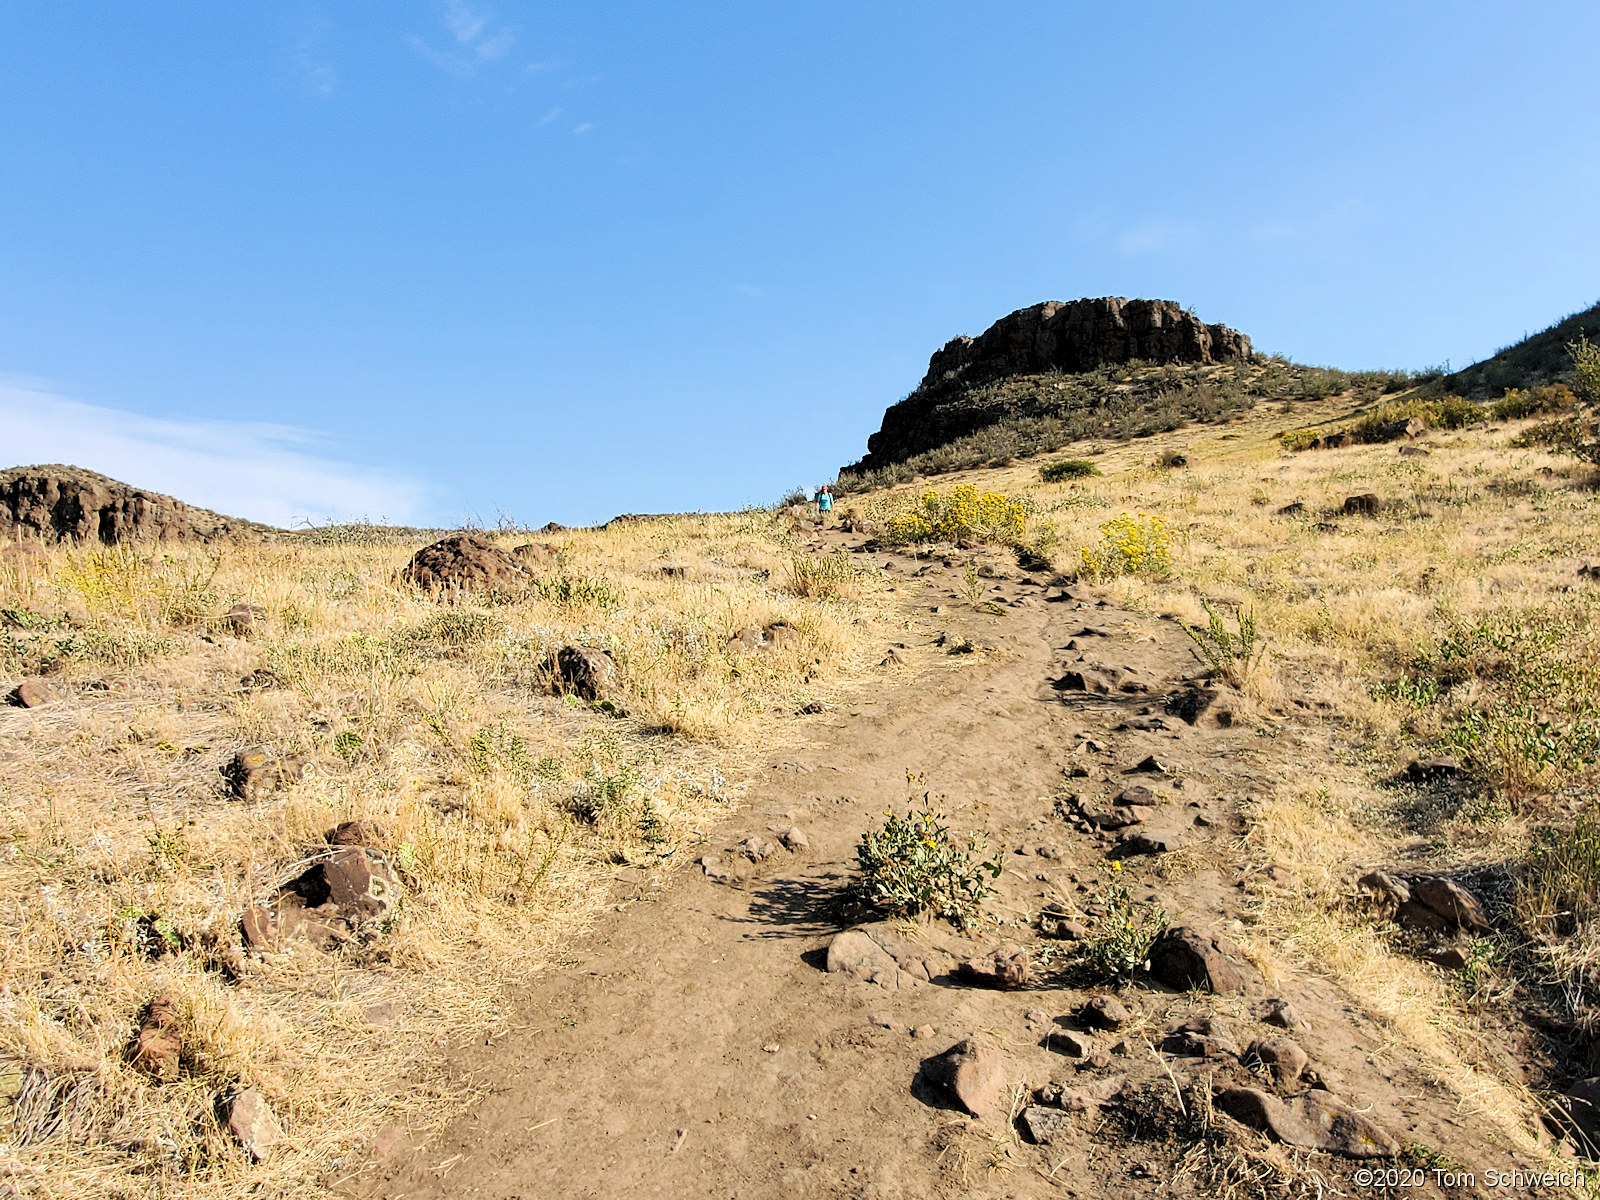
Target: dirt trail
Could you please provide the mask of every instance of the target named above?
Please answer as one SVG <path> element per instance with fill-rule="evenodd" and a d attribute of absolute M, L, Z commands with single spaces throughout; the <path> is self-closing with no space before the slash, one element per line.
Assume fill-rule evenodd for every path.
<path fill-rule="evenodd" d="M 1287 996 L 1311 1026 L 1296 1032 L 1323 1084 L 1404 1143 L 1421 1142 L 1458 1162 L 1511 1164 L 1515 1157 L 1499 1132 L 1462 1113 L 1415 1053 L 1391 1040 L 1322 978 L 1290 976 L 1236 999 L 1128 983 L 1117 992 L 1136 1016 L 1123 1054 L 1086 1064 L 1054 1051 L 1049 1034 L 1090 995 L 1047 973 L 1029 989 L 1010 993 L 967 986 L 949 976 L 893 991 L 825 972 L 826 948 L 837 929 L 827 904 L 848 878 L 858 835 L 907 800 L 907 770 L 922 773 L 958 831 L 980 830 L 1005 847 L 1007 868 L 990 910 L 1008 924 L 974 931 L 971 954 L 1005 940 L 1045 946 L 1031 920 L 1047 902 L 1084 908 L 1100 893 L 1117 837 L 1060 817 L 1057 797 L 1105 801 L 1133 783 L 1148 783 L 1164 802 L 1146 824 L 1187 841 L 1179 856 L 1129 856 L 1119 873 L 1136 899 L 1155 895 L 1172 921 L 1224 934 L 1244 932 L 1249 881 L 1266 865 L 1241 861 L 1239 800 L 1271 779 L 1273 743 L 1209 713 L 1191 727 L 1162 704 L 1196 666 L 1176 623 L 1097 604 L 1017 573 L 983 583 L 1001 613 L 984 611 L 959 594 L 967 553 L 948 560 L 882 554 L 916 630 L 873 698 L 815 719 L 809 744 L 772 758 L 741 809 L 696 855 L 799 825 L 811 846 L 797 855 L 779 849 L 738 881 L 715 881 L 696 869 L 660 891 L 619 878 L 618 905 L 571 961 L 548 972 L 511 1000 L 510 1034 L 460 1052 L 459 1068 L 487 1084 L 485 1099 L 425 1145 L 393 1145 L 354 1189 L 365 1198 L 733 1197 L 738 1198 L 1212 1194 L 1251 1175 L 1305 1182 L 1313 1171 L 1348 1193 L 1359 1161 L 1242 1142 L 1207 1149 L 1191 1135 L 1204 1080 L 1244 1072 L 1237 1062 L 1156 1054 L 1170 1023 L 1194 1012 L 1225 1016 L 1240 1044 L 1277 1031 L 1258 1020 L 1267 996 Z M 1032 1146 L 1003 1111 L 972 1119 L 918 1077 L 920 1064 L 975 1031 L 1003 1049 L 1010 1092 L 1021 1106 L 1026 1088 L 1127 1074 L 1126 1103 L 1116 1116 L 1088 1114 L 1050 1146 Z M 1051 680 L 1099 665 L 1150 691 L 1058 692 Z M 1151 754 L 1170 767 L 1168 775 L 1126 773 Z"/>

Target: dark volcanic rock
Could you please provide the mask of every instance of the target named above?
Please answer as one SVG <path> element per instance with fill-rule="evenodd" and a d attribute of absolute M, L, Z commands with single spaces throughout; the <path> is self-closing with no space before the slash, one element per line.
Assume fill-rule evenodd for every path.
<path fill-rule="evenodd" d="M 260 536 L 268 532 L 266 527 L 196 508 L 165 495 L 140 489 L 96 473 L 63 464 L 12 467 L 0 472 L 0 538 L 34 537 L 47 541 L 97 541 L 108 544 L 159 539 L 171 541 L 209 541 L 243 535 Z"/>
<path fill-rule="evenodd" d="M 472 591 L 486 593 L 509 593 L 519 591 L 526 583 L 526 572 L 518 560 L 482 536 L 469 532 L 445 538 L 418 551 L 401 574 L 402 581 L 431 592 Z"/>
<path fill-rule="evenodd" d="M 881 430 L 868 439 L 868 454 L 853 470 L 870 470 L 905 459 L 981 429 L 1006 416 L 1042 415 L 1034 412 L 996 412 L 965 401 L 965 390 L 1008 376 L 1087 372 L 1099 366 L 1133 361 L 1199 364 L 1250 356 L 1250 339 L 1225 325 L 1207 325 L 1172 301 L 1106 297 L 1037 304 L 1003 317 L 977 338 L 958 336 L 933 355 L 921 385 L 907 399 L 887 409 Z"/>

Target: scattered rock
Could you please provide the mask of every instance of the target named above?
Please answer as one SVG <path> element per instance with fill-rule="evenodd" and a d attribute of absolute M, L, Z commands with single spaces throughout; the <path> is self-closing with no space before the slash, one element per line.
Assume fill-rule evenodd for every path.
<path fill-rule="evenodd" d="M 1013 943 L 1004 943 L 982 956 L 967 959 L 960 964 L 957 972 L 960 977 L 983 986 L 1012 991 L 1026 986 L 1031 982 L 1032 972 L 1031 958 L 1026 950 Z"/>
<path fill-rule="evenodd" d="M 1094 1028 L 1111 1031 L 1121 1030 L 1130 1020 L 1131 1014 L 1124 1004 L 1115 996 L 1108 994 L 1100 994 L 1091 998 L 1082 1008 L 1079 1015 L 1084 1023 Z"/>
<path fill-rule="evenodd" d="M 305 761 L 298 756 L 278 757 L 265 747 L 258 746 L 239 750 L 221 770 L 235 798 L 250 801 L 257 801 L 279 787 L 301 780 Z"/>
<path fill-rule="evenodd" d="M 724 643 L 724 650 L 733 655 L 738 655 L 755 652 L 760 649 L 763 643 L 760 630 L 753 627 L 746 627 L 738 630 Z"/>
<path fill-rule="evenodd" d="M 1289 1030 L 1309 1028 L 1308 1024 L 1300 1017 L 1297 1011 L 1288 1000 L 1280 997 L 1267 998 L 1263 1005 L 1261 1020 L 1270 1025 Z"/>
<path fill-rule="evenodd" d="M 1428 456 L 1430 452 L 1425 448 L 1418 446 L 1404 445 L 1399 448 L 1399 455 L 1403 457 L 1407 457 Z"/>
<path fill-rule="evenodd" d="M 1377 516 L 1380 510 L 1382 502 L 1376 494 L 1369 493 L 1347 497 L 1343 504 L 1342 511 L 1345 515 Z"/>
<path fill-rule="evenodd" d="M 325 835 L 325 839 L 330 845 L 344 847 L 379 846 L 386 840 L 382 828 L 374 822 L 366 819 L 357 819 L 341 823 Z"/>
<path fill-rule="evenodd" d="M 970 1037 L 958 1043 L 942 1054 L 925 1061 L 921 1071 L 928 1081 L 947 1090 L 965 1110 L 975 1116 L 984 1116 L 1001 1100 L 1005 1089 L 1004 1065 L 999 1050 L 976 1037 Z"/>
<path fill-rule="evenodd" d="M 1444 919 L 1450 927 L 1486 932 L 1491 926 L 1478 899 L 1453 880 L 1437 877 L 1426 877 L 1415 881 L 1412 890 L 1413 901 L 1425 906 Z"/>
<path fill-rule="evenodd" d="M 182 1048 L 181 1025 L 181 1008 L 177 997 L 163 996 L 152 1002 L 136 1036 L 131 1056 L 134 1067 L 160 1082 L 171 1082 L 178 1078 Z"/>
<path fill-rule="evenodd" d="M 557 691 L 576 695 L 585 700 L 596 701 L 604 698 L 615 689 L 617 678 L 615 662 L 607 651 L 598 649 L 568 645 L 558 650 L 554 662 L 554 680 Z"/>
<path fill-rule="evenodd" d="M 1450 931 L 1453 927 L 1450 921 L 1432 909 L 1416 900 L 1412 900 L 1400 905 L 1395 912 L 1395 919 L 1398 924 L 1406 928 L 1441 934 Z"/>
<path fill-rule="evenodd" d="M 846 978 L 875 984 L 889 990 L 915 986 L 943 973 L 947 961 L 938 950 L 909 944 L 897 938 L 888 923 L 878 922 L 845 930 L 835 936 L 829 946 L 826 963 L 828 972 L 843 974 Z"/>
<path fill-rule="evenodd" d="M 1285 1144 L 1330 1152 L 1354 1158 L 1392 1157 L 1400 1152 L 1398 1143 L 1373 1122 L 1325 1092 L 1313 1090 L 1286 1102 L 1255 1088 L 1234 1088 L 1222 1092 L 1216 1099 L 1216 1107 L 1249 1127 L 1264 1131 Z"/>
<path fill-rule="evenodd" d="M 236 1095 L 230 1103 L 228 1121 L 229 1129 L 256 1162 L 264 1161 L 282 1136 L 282 1130 L 272 1109 L 253 1085 Z"/>
<path fill-rule="evenodd" d="M 896 1026 L 896 1022 L 887 1014 L 879 1012 L 869 1013 L 867 1019 L 871 1025 L 888 1030 L 893 1030 Z"/>
<path fill-rule="evenodd" d="M 1580 1081 L 1567 1091 L 1555 1107 L 1554 1123 L 1560 1131 L 1572 1136 L 1587 1157 L 1593 1157 L 1600 1152 L 1600 1077 L 1591 1077 Z"/>
<path fill-rule="evenodd" d="M 743 840 L 739 845 L 739 849 L 753 862 L 761 862 L 771 856 L 777 848 L 773 843 L 753 835 Z"/>
<path fill-rule="evenodd" d="M 933 1025 L 925 1024 L 912 1029 L 911 1036 L 917 1040 L 927 1040 L 932 1038 L 936 1035 L 936 1031 Z"/>
<path fill-rule="evenodd" d="M 1373 893 L 1382 900 L 1398 907 L 1411 901 L 1411 893 L 1405 883 L 1382 871 L 1372 871 L 1361 877 L 1358 881 L 1359 886 Z"/>
<path fill-rule="evenodd" d="M 1108 1103 L 1121 1093 L 1126 1083 L 1127 1075 L 1115 1075 L 1075 1088 L 1063 1089 L 1056 1103 L 1064 1110 L 1070 1112 L 1090 1111 Z"/>
<path fill-rule="evenodd" d="M 1039 919 L 1039 931 L 1043 937 L 1065 940 L 1084 941 L 1091 935 L 1088 927 L 1077 921 L 1052 914 L 1043 914 Z"/>
<path fill-rule="evenodd" d="M 1157 829 L 1143 827 L 1135 831 L 1125 833 L 1119 843 L 1119 851 L 1125 856 L 1147 855 L 1167 853 L 1183 848 L 1190 840 L 1182 829 Z"/>
<path fill-rule="evenodd" d="M 1150 955 L 1150 973 L 1158 981 L 1177 990 L 1202 989 L 1221 995 L 1242 995 L 1253 972 L 1237 965 L 1226 956 L 1217 938 L 1187 926 L 1175 926 L 1166 930 L 1152 947 Z"/>
<path fill-rule="evenodd" d="M 304 939 L 323 949 L 388 923 L 398 908 L 403 891 L 382 852 L 362 845 L 337 848 L 279 891 L 275 912 L 254 908 L 247 910 L 241 923 L 246 940 L 254 949 L 291 939 Z"/>
<path fill-rule="evenodd" d="M 527 573 L 517 560 L 484 537 L 471 533 L 461 533 L 445 538 L 418 551 L 401 573 L 402 581 L 427 592 L 438 594 L 465 592 L 488 594 L 513 594 L 521 591 L 527 582 Z"/>
<path fill-rule="evenodd" d="M 1114 799 L 1113 803 L 1120 805 L 1150 807 L 1159 803 L 1157 795 L 1151 788 L 1141 785 L 1137 785 L 1122 790 Z"/>
<path fill-rule="evenodd" d="M 1050 1145 L 1073 1130 L 1074 1122 L 1070 1114 L 1057 1107 L 1049 1107 L 1041 1105 L 1032 1105 L 1024 1109 L 1020 1116 L 1022 1127 L 1030 1141 L 1039 1145 Z"/>
<path fill-rule="evenodd" d="M 880 661 L 880 667 L 894 667 L 903 666 L 906 660 L 897 649 L 890 649 L 884 658 Z"/>
<path fill-rule="evenodd" d="M 1459 946 L 1451 945 L 1424 951 L 1423 958 L 1445 969 L 1454 971 L 1464 969 L 1469 961 L 1467 953 Z"/>
<path fill-rule="evenodd" d="M 797 853 L 809 849 L 809 840 L 806 834 L 797 827 L 792 827 L 780 835 L 779 839 L 788 851 Z"/>
<path fill-rule="evenodd" d="M 1163 1052 L 1179 1056 L 1214 1058 L 1226 1055 L 1237 1058 L 1240 1052 L 1230 1028 L 1220 1019 L 1207 1016 L 1198 1016 L 1176 1023 L 1168 1029 L 1161 1046 Z"/>
<path fill-rule="evenodd" d="M 245 691 L 262 690 L 267 690 L 281 686 L 282 682 L 276 674 L 267 668 L 259 668 L 240 679 L 239 686 Z"/>
<path fill-rule="evenodd" d="M 1099 694 L 1109 694 L 1111 690 L 1111 683 L 1103 677 L 1091 671 L 1067 671 L 1051 685 L 1058 691 L 1075 691 Z"/>
<path fill-rule="evenodd" d="M 28 679 L 21 682 L 5 696 L 5 701 L 9 706 L 27 708 L 38 708 L 56 702 L 59 698 L 58 693 L 41 679 Z"/>
<path fill-rule="evenodd" d="M 1297 1082 L 1309 1065 L 1309 1056 L 1297 1042 L 1287 1037 L 1268 1037 L 1251 1042 L 1245 1054 L 1269 1069 L 1279 1086 L 1288 1086 Z"/>
<path fill-rule="evenodd" d="M 1141 773 L 1149 773 L 1170 774 L 1170 766 L 1153 756 L 1148 756 L 1133 767 L 1127 769 L 1124 774 Z"/>
<path fill-rule="evenodd" d="M 1048 1049 L 1073 1058 L 1087 1058 L 1095 1052 L 1094 1038 L 1088 1033 L 1067 1029 L 1057 1029 L 1050 1032 L 1046 1038 L 1046 1045 Z"/>
<path fill-rule="evenodd" d="M 1287 517 L 1293 517 L 1302 515 L 1305 510 L 1305 505 L 1300 502 L 1293 502 L 1282 507 L 1277 510 L 1277 515 Z"/>
<path fill-rule="evenodd" d="M 800 631 L 786 622 L 779 621 L 766 626 L 763 632 L 767 646 L 781 650 L 799 648 L 803 639 Z"/>
<path fill-rule="evenodd" d="M 234 636 L 242 638 L 251 636 L 257 630 L 258 622 L 266 616 L 266 610 L 246 603 L 240 603 L 231 607 L 221 620 Z"/>
<path fill-rule="evenodd" d="M 1404 771 L 1404 777 L 1409 781 L 1415 783 L 1432 783 L 1456 778 L 1461 772 L 1460 762 L 1453 757 L 1441 756 L 1415 760 L 1408 764 Z"/>
<path fill-rule="evenodd" d="M 1170 696 L 1165 704 L 1165 710 L 1168 714 L 1177 716 L 1187 724 L 1193 726 L 1213 705 L 1219 694 L 1217 690 L 1208 688 L 1190 688 Z"/>

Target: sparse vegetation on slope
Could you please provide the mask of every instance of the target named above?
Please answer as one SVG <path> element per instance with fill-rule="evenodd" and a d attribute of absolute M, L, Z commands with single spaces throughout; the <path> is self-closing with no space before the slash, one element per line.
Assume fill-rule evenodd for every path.
<path fill-rule="evenodd" d="M 751 512 L 564 534 L 520 596 L 439 603 L 397 581 L 415 545 L 372 536 L 162 548 L 7 545 L 0 553 L 0 678 L 42 677 L 42 707 L 0 709 L 0 1068 L 21 1071 L 20 1095 L 0 1102 L 8 1181 L 28 1196 L 147 1197 L 320 1194 L 384 1125 L 439 1120 L 464 1094 L 439 1068 L 445 1040 L 497 1029 L 501 988 L 561 954 L 607 897 L 619 863 L 660 880 L 731 804 L 747 754 L 777 738 L 799 703 L 838 690 L 868 664 L 863 647 L 876 613 L 870 582 L 822 562 L 808 581 L 790 580 L 796 546 L 780 518 Z M 330 950 L 277 934 L 253 944 L 246 916 L 282 926 L 285 889 L 355 839 L 389 887 L 383 919 L 334 933 Z M 226 1125 L 230 1102 L 253 1087 L 287 1133 L 260 1165 Z M 740 654 L 728 639 L 743 626 L 783 628 L 786 640 Z M 611 686 L 581 671 L 615 665 Z M 171 1044 L 170 1059 L 141 1047 Z"/>

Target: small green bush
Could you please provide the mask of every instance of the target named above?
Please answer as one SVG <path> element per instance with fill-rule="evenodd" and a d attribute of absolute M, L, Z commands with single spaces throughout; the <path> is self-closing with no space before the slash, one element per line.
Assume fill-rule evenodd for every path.
<path fill-rule="evenodd" d="M 577 607 L 590 606 L 611 610 L 621 607 L 624 597 L 618 588 L 603 579 L 571 576 L 563 573 L 534 581 L 534 588 L 543 599 L 560 607 Z"/>
<path fill-rule="evenodd" d="M 1111 980 L 1134 973 L 1144 967 L 1153 943 L 1167 927 L 1166 913 L 1154 902 L 1135 902 L 1122 884 L 1110 883 L 1106 888 L 1100 902 L 1105 914 L 1097 919 L 1089 937 L 1083 942 L 1080 962 L 1087 974 L 1098 980 Z M 1113 869 L 1121 868 L 1119 863 L 1113 863 Z"/>
<path fill-rule="evenodd" d="M 1222 678 L 1235 687 L 1241 686 L 1265 655 L 1265 646 L 1261 643 L 1254 611 L 1236 606 L 1233 613 L 1235 629 L 1230 630 L 1222 614 L 1207 600 L 1202 602 L 1208 617 L 1207 627 L 1199 630 L 1180 619 L 1178 623 L 1194 644 L 1197 657 L 1208 667 L 1214 676 Z"/>
<path fill-rule="evenodd" d="M 976 839 L 969 838 L 965 846 L 956 844 L 941 814 L 930 805 L 925 792 L 922 810 L 901 816 L 890 810 L 883 828 L 864 833 L 856 849 L 860 877 L 848 889 L 854 900 L 893 915 L 912 916 L 929 913 L 950 919 L 963 928 L 970 926 L 984 901 L 993 893 L 992 882 L 1003 872 L 1000 852 L 986 858 Z"/>
<path fill-rule="evenodd" d="M 1490 413 L 1495 420 L 1515 420 L 1553 412 L 1564 412 L 1574 407 L 1578 399 L 1572 389 L 1562 384 L 1524 389 L 1508 388 L 1501 400 L 1490 405 Z"/>
<path fill-rule="evenodd" d="M 1580 335 L 1577 340 L 1566 347 L 1573 364 L 1574 374 L 1572 389 L 1579 400 L 1586 404 L 1600 405 L 1600 345 L 1589 342 L 1586 336 Z"/>
<path fill-rule="evenodd" d="M 1046 464 L 1040 468 L 1039 474 L 1042 481 L 1048 483 L 1098 476 L 1102 473 L 1094 463 L 1083 459 L 1069 459 Z"/>

